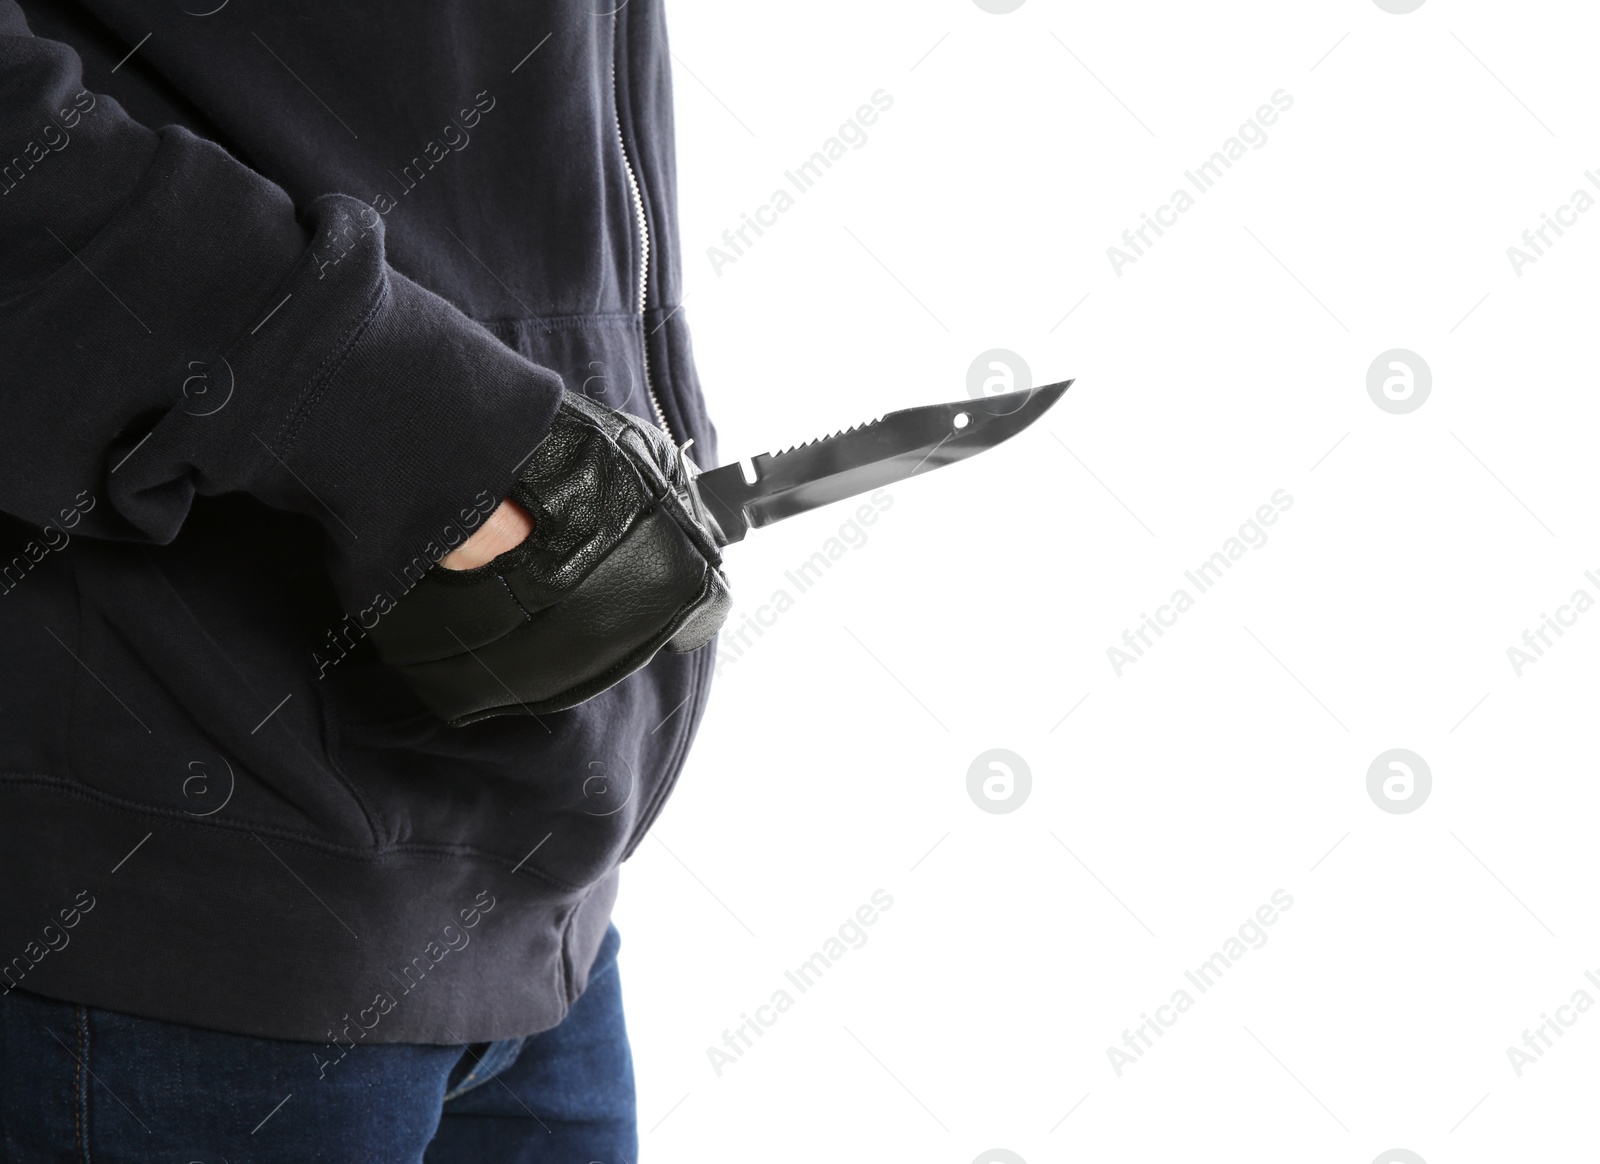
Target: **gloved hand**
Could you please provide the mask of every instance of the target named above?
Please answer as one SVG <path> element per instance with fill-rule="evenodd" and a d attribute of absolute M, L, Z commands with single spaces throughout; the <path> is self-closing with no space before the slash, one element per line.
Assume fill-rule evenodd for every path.
<path fill-rule="evenodd" d="M 661 649 L 688 652 L 707 644 L 729 615 L 731 598 L 711 520 L 689 486 L 690 466 L 658 427 L 566 391 L 551 430 L 534 452 L 510 495 L 533 519 L 533 532 L 525 541 L 473 570 L 433 569 L 368 631 L 381 658 L 399 671 L 426 705 L 454 726 L 504 714 L 537 714 L 567 709 L 593 697 L 643 666 Z"/>

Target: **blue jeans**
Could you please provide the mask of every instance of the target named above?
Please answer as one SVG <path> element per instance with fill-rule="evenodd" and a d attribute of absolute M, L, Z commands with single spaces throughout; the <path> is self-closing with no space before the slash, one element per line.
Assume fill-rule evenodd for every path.
<path fill-rule="evenodd" d="M 139 1162 L 143 1164 L 299 1164 L 312 1161 L 370 1164 L 494 1164 L 509 1162 L 636 1164 L 637 1146 L 634 1084 L 615 959 L 620 939 L 613 925 L 601 944 L 586 990 L 560 1026 L 533 1036 L 465 1047 L 412 1044 L 358 1044 L 333 1066 L 319 1067 L 312 1053 L 327 1051 L 319 1045 L 219 1033 L 48 1000 L 17 989 L 0 998 L 0 1158 L 10 1164 Z"/>

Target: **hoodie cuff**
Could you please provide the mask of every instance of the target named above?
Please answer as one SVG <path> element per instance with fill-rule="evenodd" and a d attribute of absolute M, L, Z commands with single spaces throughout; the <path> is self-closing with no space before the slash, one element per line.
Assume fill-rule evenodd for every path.
<path fill-rule="evenodd" d="M 315 235 L 303 261 L 269 299 L 265 314 L 228 354 L 237 384 L 295 385 L 287 411 L 243 410 L 248 432 L 235 432 L 235 448 L 252 464 L 246 490 L 275 507 L 295 509 L 320 521 L 330 540 L 330 571 L 344 607 L 353 611 L 398 600 L 437 560 L 469 537 L 509 492 L 533 450 L 550 430 L 562 398 L 562 376 L 523 358 L 450 304 L 386 265 L 379 212 L 354 198 L 328 194 L 309 209 Z"/>
<path fill-rule="evenodd" d="M 303 385 L 289 410 L 252 433 L 258 456 L 251 491 L 279 507 L 299 509 L 319 519 L 330 539 L 330 571 L 347 610 L 399 599 L 437 559 L 465 540 L 504 498 L 554 421 L 563 390 L 561 376 L 524 358 L 441 298 L 388 267 L 382 257 L 382 218 L 371 207 L 341 195 L 314 204 L 319 224 L 308 259 L 281 291 L 272 314 L 240 348 L 239 375 L 284 375 Z M 329 302 L 343 306 L 342 318 L 329 319 L 320 309 Z M 314 333 L 327 339 L 307 349 L 300 339 Z"/>

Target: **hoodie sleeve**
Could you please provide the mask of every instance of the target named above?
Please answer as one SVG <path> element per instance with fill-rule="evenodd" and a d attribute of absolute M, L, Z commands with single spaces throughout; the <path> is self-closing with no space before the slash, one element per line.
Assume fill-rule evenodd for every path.
<path fill-rule="evenodd" d="M 175 125 L 154 131 L 133 120 L 111 98 L 83 90 L 80 61 L 70 47 L 32 36 L 14 0 L 0 0 L 0 445 L 0 510 L 40 528 L 72 526 L 71 534 L 163 544 L 177 536 L 195 495 L 240 492 L 317 520 L 328 535 L 332 577 L 347 607 L 367 604 L 456 545 L 509 490 L 522 464 L 552 424 L 561 394 L 561 377 L 522 358 L 446 302 L 386 265 L 383 217 L 360 199 L 330 193 L 298 212 L 286 193 L 217 146 Z"/>

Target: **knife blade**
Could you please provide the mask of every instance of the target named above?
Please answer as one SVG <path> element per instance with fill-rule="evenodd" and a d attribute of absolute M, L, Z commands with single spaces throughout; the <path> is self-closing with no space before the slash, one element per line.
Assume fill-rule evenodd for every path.
<path fill-rule="evenodd" d="M 703 515 L 710 515 L 719 546 L 741 541 L 750 530 L 956 462 L 996 446 L 1031 425 L 1061 397 L 1074 381 L 1069 380 L 1025 390 L 953 402 L 919 406 L 888 413 L 879 419 L 775 453 L 753 457 L 754 481 L 747 481 L 744 467 L 738 461 L 706 472 L 689 465 L 690 488 Z"/>

